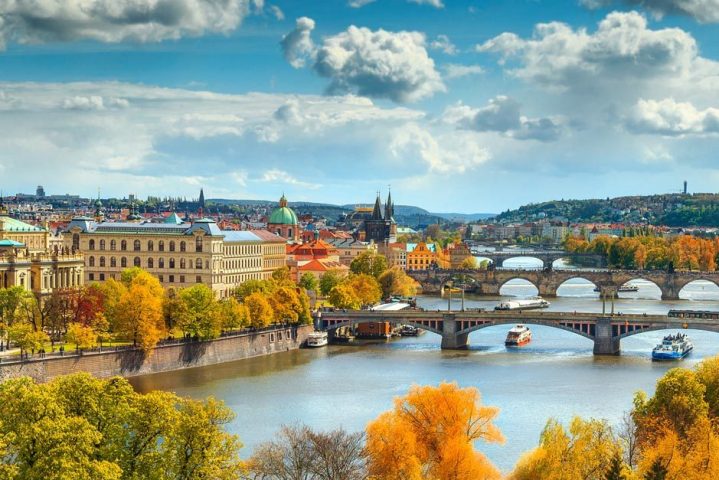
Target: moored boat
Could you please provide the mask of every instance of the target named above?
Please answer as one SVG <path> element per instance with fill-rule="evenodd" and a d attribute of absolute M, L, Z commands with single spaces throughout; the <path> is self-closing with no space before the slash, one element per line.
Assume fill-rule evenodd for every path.
<path fill-rule="evenodd" d="M 637 285 L 631 284 L 626 284 L 619 287 L 618 286 L 617 292 L 620 293 L 626 293 L 637 292 L 639 291 L 639 287 Z M 594 287 L 594 292 L 601 292 L 601 291 L 600 287 L 596 287 L 595 289 Z"/>
<path fill-rule="evenodd" d="M 424 332 L 423 331 L 423 330 L 417 327 L 410 325 L 403 325 L 400 332 L 402 337 L 414 337 L 419 335 Z"/>
<path fill-rule="evenodd" d="M 531 341 L 532 337 L 531 331 L 526 325 L 519 324 L 509 330 L 505 342 L 505 346 L 522 346 L 527 344 Z"/>
<path fill-rule="evenodd" d="M 534 297 L 530 298 L 505 301 L 498 304 L 495 308 L 495 310 L 520 310 L 533 309 L 546 308 L 550 306 L 549 302 L 540 297 Z"/>
<path fill-rule="evenodd" d="M 678 333 L 674 335 L 668 335 L 664 337 L 662 343 L 656 346 L 652 351 L 652 360 L 680 360 L 687 356 L 693 349 L 693 344 L 686 334 Z"/>
<path fill-rule="evenodd" d="M 314 348 L 322 347 L 328 345 L 328 336 L 327 332 L 316 331 L 309 334 L 307 340 L 307 347 Z"/>

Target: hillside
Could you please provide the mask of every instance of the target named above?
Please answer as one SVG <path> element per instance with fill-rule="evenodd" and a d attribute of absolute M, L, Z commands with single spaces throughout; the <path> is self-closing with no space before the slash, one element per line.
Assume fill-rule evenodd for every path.
<path fill-rule="evenodd" d="M 678 194 L 669 194 L 645 196 L 630 196 L 602 199 L 572 200 L 558 200 L 526 205 L 514 210 L 508 210 L 494 218 L 501 223 L 510 223 L 534 221 L 544 219 L 574 222 L 623 223 L 645 223 L 677 227 L 690 226 L 701 226 L 710 227 L 719 226 L 719 194 L 697 193 L 688 195 Z"/>

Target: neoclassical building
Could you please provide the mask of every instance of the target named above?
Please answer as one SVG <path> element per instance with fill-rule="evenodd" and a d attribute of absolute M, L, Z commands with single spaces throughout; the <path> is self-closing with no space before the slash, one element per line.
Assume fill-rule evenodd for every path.
<path fill-rule="evenodd" d="M 288 202 L 286 198 L 283 194 L 279 201 L 279 207 L 273 210 L 267 222 L 267 229 L 273 233 L 284 238 L 289 241 L 298 242 L 301 235 L 298 218 L 294 211 L 288 206 Z"/>
<path fill-rule="evenodd" d="M 140 222 L 98 222 L 88 217 L 77 217 L 68 225 L 64 239 L 69 245 L 85 254 L 85 280 L 89 282 L 118 278 L 124 269 L 135 266 L 140 267 L 155 275 L 165 287 L 181 288 L 200 283 L 210 286 L 218 297 L 228 297 L 237 286 L 250 279 L 263 279 L 271 276 L 272 271 L 285 265 L 285 240 L 268 232 L 238 231 L 222 231 L 214 220 L 204 218 L 186 222 L 172 214 L 162 223 Z"/>
<path fill-rule="evenodd" d="M 29 224 L 10 217 L 0 200 L 0 288 L 19 286 L 33 293 L 39 298 L 50 294 L 55 288 L 69 288 L 81 286 L 84 282 L 84 259 L 80 252 L 65 247 L 51 246 L 51 235 L 47 229 Z"/>

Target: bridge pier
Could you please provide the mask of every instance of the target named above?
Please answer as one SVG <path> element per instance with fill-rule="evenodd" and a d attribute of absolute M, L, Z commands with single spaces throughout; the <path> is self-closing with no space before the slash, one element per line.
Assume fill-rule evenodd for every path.
<path fill-rule="evenodd" d="M 459 326 L 457 322 L 454 314 L 443 314 L 443 328 L 441 345 L 441 349 L 455 350 L 468 348 L 468 338 L 469 334 L 464 334 L 458 335 Z"/>
<path fill-rule="evenodd" d="M 597 319 L 595 330 L 594 346 L 593 351 L 594 355 L 618 355 L 621 351 L 619 338 L 613 336 L 611 322 L 611 318 L 607 317 L 601 317 Z"/>
<path fill-rule="evenodd" d="M 666 285 L 660 286 L 661 294 L 661 300 L 679 300 L 679 290 L 672 285 Z"/>

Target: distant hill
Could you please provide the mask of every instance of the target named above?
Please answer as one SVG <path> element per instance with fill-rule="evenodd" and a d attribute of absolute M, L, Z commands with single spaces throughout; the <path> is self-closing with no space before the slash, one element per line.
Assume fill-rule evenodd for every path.
<path fill-rule="evenodd" d="M 677 227 L 703 226 L 708 227 L 719 227 L 719 195 L 711 193 L 697 193 L 689 195 L 675 194 L 666 194 L 643 196 L 630 196 L 601 199 L 571 200 L 556 200 L 523 206 L 517 209 L 505 211 L 493 219 L 502 223 L 516 223 L 546 219 L 577 223 L 644 223 Z"/>

